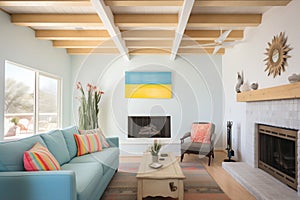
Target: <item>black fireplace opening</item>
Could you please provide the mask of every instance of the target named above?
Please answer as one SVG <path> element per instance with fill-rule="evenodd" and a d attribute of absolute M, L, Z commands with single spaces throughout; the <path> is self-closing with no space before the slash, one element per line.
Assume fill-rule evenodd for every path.
<path fill-rule="evenodd" d="M 298 172 L 297 153 L 297 136 L 298 130 L 259 124 L 258 127 L 259 148 L 258 167 L 264 170 L 279 180 L 285 183 L 297 191 L 297 176 Z"/>
<path fill-rule="evenodd" d="M 293 178 L 296 178 L 295 161 L 296 163 L 295 150 L 295 141 L 293 141 L 285 139 L 264 134 L 260 134 L 260 160 L 278 170 Z"/>
<path fill-rule="evenodd" d="M 128 116 L 128 138 L 171 138 L 171 123 L 170 116 Z"/>

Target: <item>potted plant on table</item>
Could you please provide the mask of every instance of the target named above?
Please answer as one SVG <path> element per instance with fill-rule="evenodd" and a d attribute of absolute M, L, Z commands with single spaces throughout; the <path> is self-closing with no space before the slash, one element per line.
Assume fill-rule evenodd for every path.
<path fill-rule="evenodd" d="M 152 146 L 151 145 L 150 150 L 152 157 L 152 162 L 158 162 L 158 154 L 160 150 L 162 145 L 156 140 L 154 140 L 154 142 Z"/>

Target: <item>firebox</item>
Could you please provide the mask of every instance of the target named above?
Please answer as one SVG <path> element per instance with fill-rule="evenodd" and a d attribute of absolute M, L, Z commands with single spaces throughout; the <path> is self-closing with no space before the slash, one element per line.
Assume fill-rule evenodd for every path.
<path fill-rule="evenodd" d="M 128 116 L 128 138 L 171 138 L 171 127 L 170 116 Z"/>
<path fill-rule="evenodd" d="M 258 124 L 258 148 L 258 167 L 262 169 L 274 177 L 296 190 L 298 185 L 297 180 L 298 171 L 297 160 L 297 134 L 298 130 L 291 129 L 271 126 L 268 125 Z"/>

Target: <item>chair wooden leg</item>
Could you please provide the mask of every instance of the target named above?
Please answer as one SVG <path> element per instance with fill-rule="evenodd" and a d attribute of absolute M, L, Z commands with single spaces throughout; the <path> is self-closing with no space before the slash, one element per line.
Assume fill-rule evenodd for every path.
<path fill-rule="evenodd" d="M 184 157 L 184 153 L 182 153 L 181 156 L 181 163 Z"/>
<path fill-rule="evenodd" d="M 208 166 L 210 166 L 211 158 L 211 154 L 209 154 L 208 157 L 209 157 Z"/>

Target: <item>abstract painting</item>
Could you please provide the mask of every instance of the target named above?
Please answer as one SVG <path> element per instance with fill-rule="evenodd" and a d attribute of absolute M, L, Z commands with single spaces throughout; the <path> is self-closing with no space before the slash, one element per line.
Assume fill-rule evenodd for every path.
<path fill-rule="evenodd" d="M 125 72 L 125 97 L 128 98 L 172 98 L 172 76 L 171 72 Z"/>

